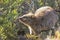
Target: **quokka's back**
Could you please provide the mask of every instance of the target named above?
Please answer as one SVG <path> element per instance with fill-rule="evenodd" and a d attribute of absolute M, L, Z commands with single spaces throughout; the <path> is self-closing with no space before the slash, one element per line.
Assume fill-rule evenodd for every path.
<path fill-rule="evenodd" d="M 48 30 L 48 29 L 53 29 L 55 25 L 55 24 L 58 21 L 58 15 L 57 15 L 57 12 L 51 7 L 50 6 L 44 6 L 44 7 L 42 7 L 36 10 L 35 14 L 34 14 L 36 18 L 38 23 L 36 24 L 39 25 L 37 26 L 39 30 Z M 39 26 L 39 27 L 38 26 Z M 39 28 L 40 28 L 40 29 Z"/>

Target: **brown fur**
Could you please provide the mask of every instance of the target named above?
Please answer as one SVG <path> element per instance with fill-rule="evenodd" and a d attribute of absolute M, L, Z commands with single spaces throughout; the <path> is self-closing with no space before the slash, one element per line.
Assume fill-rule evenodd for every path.
<path fill-rule="evenodd" d="M 36 10 L 35 14 L 32 13 L 29 13 L 24 15 L 20 17 L 19 17 L 19 21 L 28 27 L 31 27 L 32 30 L 31 31 L 33 31 L 34 33 L 39 34 L 41 30 L 42 31 L 42 30 L 49 30 L 49 29 L 52 29 L 56 22 L 57 22 L 58 19 L 58 15 L 56 14 L 56 11 L 54 11 L 54 9 L 48 6 L 44 6 L 44 7 L 42 7 Z M 30 30 L 30 29 L 29 30 Z"/>

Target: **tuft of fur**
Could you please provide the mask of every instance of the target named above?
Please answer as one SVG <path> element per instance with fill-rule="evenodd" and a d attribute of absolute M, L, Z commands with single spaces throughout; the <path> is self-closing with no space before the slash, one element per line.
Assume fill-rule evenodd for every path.
<path fill-rule="evenodd" d="M 35 14 L 31 13 L 31 12 L 20 17 L 19 16 L 19 21 L 28 27 L 30 31 L 30 34 L 35 33 L 33 34 L 38 34 L 42 31 L 44 30 L 48 30 L 54 28 L 56 21 L 57 23 L 58 17 L 58 16 L 56 12 L 52 7 L 48 6 L 43 6 L 45 7 L 42 7 L 36 10 Z"/>

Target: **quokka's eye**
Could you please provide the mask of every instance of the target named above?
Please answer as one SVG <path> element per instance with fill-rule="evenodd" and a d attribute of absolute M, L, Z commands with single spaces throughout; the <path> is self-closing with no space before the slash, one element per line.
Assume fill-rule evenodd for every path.
<path fill-rule="evenodd" d="M 29 18 L 33 18 L 33 16 L 29 16 Z"/>
<path fill-rule="evenodd" d="M 34 15 L 29 18 L 36 19 Z"/>

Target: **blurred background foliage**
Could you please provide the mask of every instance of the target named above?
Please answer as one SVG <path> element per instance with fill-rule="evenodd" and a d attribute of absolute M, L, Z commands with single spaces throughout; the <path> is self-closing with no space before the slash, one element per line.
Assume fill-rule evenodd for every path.
<path fill-rule="evenodd" d="M 17 31 L 19 30 L 23 30 L 27 32 L 28 34 L 28 30 L 26 26 L 25 28 L 24 25 L 18 22 L 19 21 L 15 19 L 19 18 L 17 17 L 23 15 L 29 12 L 33 12 L 34 13 L 38 8 L 43 6 L 47 6 L 47 5 L 52 7 L 56 9 L 60 9 L 60 0 L 0 0 L 0 40 L 17 40 Z M 60 19 L 60 14 L 58 12 L 59 17 Z M 60 23 L 60 21 L 57 22 Z"/>

